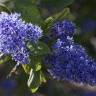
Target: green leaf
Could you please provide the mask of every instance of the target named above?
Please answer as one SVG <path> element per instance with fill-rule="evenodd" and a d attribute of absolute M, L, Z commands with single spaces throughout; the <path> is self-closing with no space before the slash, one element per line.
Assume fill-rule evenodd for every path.
<path fill-rule="evenodd" d="M 28 74 L 30 73 L 31 68 L 29 64 L 22 64 L 22 66 L 25 72 Z"/>
<path fill-rule="evenodd" d="M 29 74 L 31 69 L 35 70 L 33 71 L 37 71 L 41 70 L 42 66 L 41 65 L 41 57 L 35 56 L 30 56 L 30 64 L 23 64 L 22 66 L 25 72 L 25 73 Z"/>
<path fill-rule="evenodd" d="M 52 22 L 60 21 L 66 19 L 71 19 L 67 17 L 69 17 L 70 14 L 71 16 L 70 9 L 68 8 L 63 8 L 65 9 L 60 12 L 56 14 L 55 14 L 52 16 L 46 19 L 45 22 L 46 23 L 50 22 L 51 19 L 51 23 Z"/>
<path fill-rule="evenodd" d="M 41 70 L 40 75 L 40 81 L 46 83 L 46 79 L 43 73 L 42 72 Z"/>
<path fill-rule="evenodd" d="M 52 16 L 54 20 L 54 21 L 58 21 L 59 19 L 59 21 L 67 18 L 68 20 L 68 17 L 67 17 L 70 13 L 71 15 L 70 10 L 69 8 L 65 8 L 65 9 L 58 13 Z"/>
<path fill-rule="evenodd" d="M 0 3 L 0 11 L 3 12 L 1 11 L 6 12 L 10 12 L 8 8 L 3 4 Z"/>
<path fill-rule="evenodd" d="M 39 76 L 39 72 L 33 73 L 32 69 L 30 72 L 30 74 L 27 84 L 30 89 L 32 92 L 33 93 L 35 93 L 38 89 L 41 84 Z"/>
<path fill-rule="evenodd" d="M 31 0 L 14 0 L 14 6 L 12 10 L 17 12 L 21 13 L 22 16 L 25 21 L 34 23 L 35 24 L 41 24 L 42 23 L 42 19 L 40 15 L 40 13 L 37 7 L 34 5 L 33 4 Z"/>
<path fill-rule="evenodd" d="M 41 68 L 41 62 L 38 62 L 36 65 L 36 67 L 35 71 L 39 71 Z"/>
<path fill-rule="evenodd" d="M 41 55 L 49 54 L 50 53 L 50 49 L 47 45 L 47 44 L 44 43 L 39 41 L 37 44 L 32 43 L 34 44 L 30 43 L 27 44 L 29 45 L 27 45 L 30 50 L 32 53 L 32 54 L 36 56 Z"/>
<path fill-rule="evenodd" d="M 42 27 L 44 31 L 44 35 L 46 31 L 47 34 L 47 30 L 49 33 L 49 30 L 48 30 L 52 25 L 54 23 L 54 19 L 51 15 L 51 17 L 48 17 L 44 22 Z"/>
<path fill-rule="evenodd" d="M 30 90 L 33 94 L 34 93 L 40 88 L 38 87 L 33 87 L 35 88 L 30 88 Z"/>
<path fill-rule="evenodd" d="M 50 50 L 48 46 L 46 46 L 48 45 L 42 42 L 38 42 L 36 52 L 38 55 L 44 55 L 50 53 Z"/>
<path fill-rule="evenodd" d="M 41 59 L 43 59 L 39 56 L 30 56 L 30 66 L 34 69 L 32 70 L 37 71 L 41 70 L 41 66 L 42 68 L 41 63 Z"/>
<path fill-rule="evenodd" d="M 2 57 L 4 58 L 0 58 L 0 65 L 5 63 L 10 60 L 10 57 L 6 56 Z"/>
<path fill-rule="evenodd" d="M 35 93 L 43 82 L 44 82 L 45 84 L 46 80 L 44 75 L 41 71 L 35 72 L 32 70 L 31 69 L 30 74 L 27 84 L 28 84 L 28 86 L 32 92 L 33 93 Z"/>
<path fill-rule="evenodd" d="M 60 9 L 61 6 L 66 7 L 69 5 L 70 5 L 75 1 L 73 0 L 42 0 L 41 3 L 43 3 L 45 5 L 49 6 L 49 5 L 53 8 L 58 8 L 59 7 Z"/>

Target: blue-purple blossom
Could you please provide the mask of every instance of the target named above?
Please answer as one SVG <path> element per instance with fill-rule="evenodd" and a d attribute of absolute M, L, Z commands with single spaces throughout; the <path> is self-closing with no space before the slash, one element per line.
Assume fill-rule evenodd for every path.
<path fill-rule="evenodd" d="M 29 39 L 30 40 L 34 42 L 38 42 L 36 41 L 41 37 L 42 31 L 38 26 L 30 24 L 27 23 L 27 24 L 20 18 L 20 14 L 16 13 L 12 14 L 4 13 L 6 12 L 1 12 L 0 17 L 0 53 L 11 55 L 13 59 L 19 63 L 25 63 L 23 64 L 29 63 L 28 60 L 29 62 L 28 58 L 29 60 L 29 53 L 26 46 L 26 41 L 27 43 Z M 31 27 L 28 27 L 29 26 Z"/>
<path fill-rule="evenodd" d="M 32 24 L 30 23 L 27 24 L 27 29 L 26 34 L 27 32 L 27 38 L 28 40 L 34 42 L 32 41 L 37 42 L 40 37 L 42 37 L 42 31 L 40 27 Z"/>
<path fill-rule="evenodd" d="M 63 39 L 60 38 L 59 39 L 58 38 L 56 43 L 57 43 L 52 46 L 55 50 L 53 51 L 58 50 L 61 47 L 61 44 L 62 46 L 68 46 L 74 44 L 74 41 L 73 38 L 70 38 L 68 35 L 66 38 L 63 37 Z M 61 42 L 61 40 L 63 41 Z M 62 42 L 64 42 L 62 43 Z"/>
<path fill-rule="evenodd" d="M 56 23 L 52 26 L 52 33 L 54 36 L 58 36 L 59 37 L 63 35 L 64 36 L 68 36 L 72 37 L 76 31 L 76 27 L 74 23 L 72 21 L 68 20 L 63 20 L 65 21 L 61 21 Z"/>
<path fill-rule="evenodd" d="M 88 56 L 85 50 L 82 46 L 75 44 L 64 46 L 62 41 L 60 41 L 54 45 L 57 46 L 58 49 L 54 48 L 53 49 L 53 54 L 49 56 L 48 55 L 47 62 L 49 64 L 50 64 L 49 70 L 48 70 L 53 77 L 58 79 L 60 80 L 64 80 L 80 83 L 84 83 L 92 85 L 96 84 L 96 74 L 95 76 L 96 70 L 96 64 L 94 60 L 92 58 L 88 57 Z"/>
<path fill-rule="evenodd" d="M 51 75 L 55 78 L 59 80 L 65 80 L 73 82 L 82 83 L 93 85 L 96 85 L 96 74 L 95 76 L 96 70 L 96 61 L 90 57 L 88 55 L 86 51 L 83 47 L 78 44 L 75 43 L 73 39 L 73 35 L 74 35 L 76 28 L 75 30 L 75 26 L 72 22 L 68 21 L 65 20 L 65 21 L 57 23 L 53 26 L 52 32 L 53 32 L 56 37 L 57 35 L 57 40 L 55 44 L 52 45 L 52 54 L 51 54 L 46 58 L 46 62 L 49 66 L 48 70 Z"/>
<path fill-rule="evenodd" d="M 25 64 L 29 63 L 29 59 L 28 61 L 29 56 L 29 52 L 28 52 L 26 47 L 22 47 L 22 48 L 18 50 L 18 51 L 12 54 L 11 55 L 13 60 L 18 61 L 18 63 Z"/>
<path fill-rule="evenodd" d="M 64 41 L 66 45 L 67 43 L 71 43 L 75 41 L 73 40 L 73 36 L 76 33 L 76 27 L 75 24 L 71 21 L 69 20 L 60 21 L 56 23 L 52 26 L 51 31 L 46 37 L 44 37 L 44 42 L 48 43 L 48 41 L 53 41 L 59 38 L 60 39 Z M 66 42 L 68 42 L 66 43 Z"/>

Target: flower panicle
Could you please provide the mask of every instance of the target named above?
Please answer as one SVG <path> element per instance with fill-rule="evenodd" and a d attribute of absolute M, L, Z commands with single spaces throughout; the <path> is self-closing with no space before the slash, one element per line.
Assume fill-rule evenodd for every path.
<path fill-rule="evenodd" d="M 14 60 L 20 63 L 24 64 L 29 63 L 28 60 L 29 62 L 28 57 L 29 59 L 29 53 L 26 45 L 26 41 L 36 42 L 38 41 L 41 36 L 42 38 L 42 31 L 40 27 L 36 25 L 30 24 L 32 23 L 27 23 L 21 19 L 21 14 L 15 13 L 13 13 L 9 14 L 5 12 L 1 12 L 0 15 L 0 52 L 2 53 L 11 55 Z"/>
<path fill-rule="evenodd" d="M 74 25 L 71 21 L 65 21 L 67 20 L 60 22 L 58 24 L 58 22 L 54 25 L 53 26 L 52 31 L 54 34 L 54 31 L 57 36 L 58 34 L 58 37 L 55 44 L 54 43 L 52 47 L 53 53 L 45 59 L 45 62 L 50 65 L 48 69 L 49 73 L 54 77 L 52 78 L 55 78 L 59 80 L 65 80 L 73 82 L 82 83 L 93 85 L 96 85 L 96 61 L 90 57 L 88 55 L 85 49 L 80 45 L 75 43 L 73 39 L 73 37 L 75 32 Z"/>

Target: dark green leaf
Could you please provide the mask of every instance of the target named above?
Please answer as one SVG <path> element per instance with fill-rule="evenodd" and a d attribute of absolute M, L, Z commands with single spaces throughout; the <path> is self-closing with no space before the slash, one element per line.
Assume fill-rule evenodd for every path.
<path fill-rule="evenodd" d="M 42 55 L 50 53 L 50 49 L 49 48 L 46 44 L 42 42 L 38 42 L 36 53 L 38 53 L 38 55 Z"/>
<path fill-rule="evenodd" d="M 52 16 L 55 22 L 56 21 L 60 20 L 58 21 L 66 19 L 71 19 L 67 17 L 69 16 L 68 15 L 72 14 L 70 13 L 70 9 L 69 8 L 65 8 L 65 9 L 58 13 Z"/>
<path fill-rule="evenodd" d="M 32 70 L 37 71 L 41 70 L 41 59 L 43 59 L 39 56 L 30 56 L 30 66 L 34 69 Z"/>
<path fill-rule="evenodd" d="M 65 7 L 72 4 L 74 1 L 75 0 L 42 0 L 41 4 L 42 3 L 46 5 L 46 6 L 50 5 L 53 9 L 54 7 L 57 8 L 62 6 Z"/>
<path fill-rule="evenodd" d="M 30 0 L 14 0 L 14 6 L 12 10 L 15 11 L 16 11 L 22 14 L 22 18 L 23 17 L 25 21 L 34 23 L 35 24 L 41 24 L 42 20 L 41 15 L 40 17 L 40 13 L 38 9 L 34 4 L 33 6 L 33 2 Z"/>
<path fill-rule="evenodd" d="M 39 43 L 35 44 L 30 43 L 27 45 L 30 50 L 32 53 L 32 54 L 37 56 L 40 55 L 44 55 L 50 53 L 50 49 L 49 48 L 46 44 L 42 42 L 37 42 Z"/>

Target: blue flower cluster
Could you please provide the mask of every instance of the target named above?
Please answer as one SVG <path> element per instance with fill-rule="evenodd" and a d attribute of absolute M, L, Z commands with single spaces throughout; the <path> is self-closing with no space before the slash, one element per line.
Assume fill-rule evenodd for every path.
<path fill-rule="evenodd" d="M 94 61 L 91 57 L 90 58 L 87 54 L 84 48 L 81 46 L 75 43 L 74 42 L 72 35 L 72 34 L 74 35 L 75 28 L 73 23 L 68 21 L 62 21 L 64 22 L 59 23 L 61 22 L 57 23 L 60 24 L 60 25 L 55 24 L 54 26 L 55 32 L 56 30 L 58 34 L 57 34 L 59 37 L 58 38 L 57 42 L 53 45 L 52 50 L 53 48 L 53 52 L 52 55 L 48 56 L 48 58 L 46 58 L 46 62 L 50 65 L 48 70 L 53 77 L 59 80 L 66 80 L 72 82 L 83 83 L 92 85 L 96 85 L 96 66 L 95 59 Z M 62 36 L 64 36 L 64 38 L 62 37 L 62 40 L 60 37 Z M 59 36 L 59 32 L 60 32 L 61 35 Z M 63 25 L 65 27 L 62 27 Z M 68 29 L 69 27 L 69 31 Z M 63 29 L 63 33 L 62 31 Z M 62 24 L 62 26 L 61 25 Z"/>
<path fill-rule="evenodd" d="M 42 32 L 41 28 L 37 26 L 30 23 L 28 24 L 27 25 L 27 32 L 26 30 L 27 35 L 26 35 L 28 40 L 33 42 L 37 42 L 40 37 L 42 36 Z"/>
<path fill-rule="evenodd" d="M 72 37 L 76 31 L 76 27 L 74 23 L 72 21 L 68 20 L 65 20 L 61 22 L 58 22 L 55 24 L 54 25 L 52 28 L 52 32 L 55 36 L 59 37 L 57 36 L 61 37 L 62 35 L 66 37 L 67 36 L 68 36 Z"/>
<path fill-rule="evenodd" d="M 33 25 L 29 23 L 25 23 L 20 17 L 20 14 L 16 13 L 12 14 L 9 14 L 5 12 L 1 12 L 0 15 L 0 51 L 1 53 L 11 55 L 14 60 L 19 63 L 25 64 L 29 62 L 28 57 L 29 59 L 29 54 L 28 50 L 26 46 L 26 42 L 29 41 L 33 42 L 37 42 L 38 40 L 42 35 L 42 31 L 39 26 Z"/>

